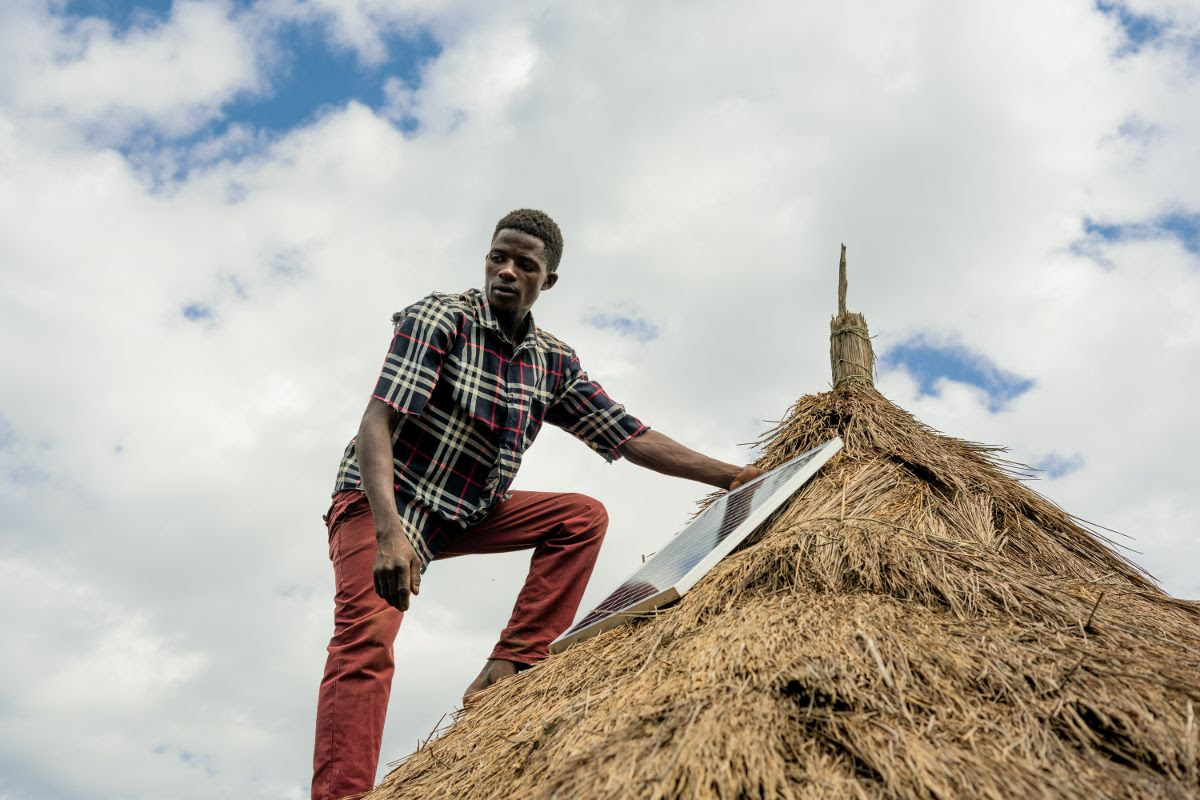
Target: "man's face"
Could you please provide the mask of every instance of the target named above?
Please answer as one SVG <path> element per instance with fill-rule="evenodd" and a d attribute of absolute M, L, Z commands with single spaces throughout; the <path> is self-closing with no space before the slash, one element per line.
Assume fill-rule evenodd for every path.
<path fill-rule="evenodd" d="M 513 314 L 519 319 L 531 308 L 542 290 L 551 288 L 557 281 L 557 272 L 548 272 L 544 243 L 538 238 L 513 229 L 506 228 L 500 230 L 493 240 L 485 260 L 485 296 L 494 311 Z"/>

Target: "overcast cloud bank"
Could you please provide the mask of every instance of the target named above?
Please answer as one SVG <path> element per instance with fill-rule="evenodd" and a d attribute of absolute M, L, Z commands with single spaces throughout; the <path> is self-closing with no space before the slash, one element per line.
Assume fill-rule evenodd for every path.
<path fill-rule="evenodd" d="M 1128 534 L 1131 557 L 1177 596 L 1200 598 L 1195 402 L 1200 386 L 1200 233 L 1200 14 L 1194 3 L 857 3 L 781 12 L 778 3 L 582 4 L 287 0 L 179 3 L 120 22 L 69 13 L 63 3 L 17 0 L 0 9 L 0 327 L 6 342 L 0 398 L 0 598 L 8 644 L 0 673 L 0 798 L 306 798 L 313 709 L 331 621 L 331 578 L 321 520 L 342 448 L 354 430 L 390 337 L 389 314 L 428 292 L 477 285 L 491 223 L 511 207 L 537 205 L 557 217 L 567 237 L 560 284 L 534 310 L 539 324 L 576 346 L 588 371 L 653 427 L 730 461 L 800 395 L 828 388 L 827 321 L 834 310 L 838 243 L 850 246 L 850 307 L 866 314 L 882 356 L 879 386 L 894 401 L 950 435 L 1012 446 L 1012 457 L 1045 469 L 1037 488 L 1073 513 Z M 457 701 L 506 618 L 527 559 L 514 555 L 436 564 L 404 626 L 384 759 L 403 757 Z M 587 491 L 608 504 L 612 528 L 585 603 L 595 600 L 683 522 L 705 489 L 604 462 L 553 430 L 529 454 L 517 487 Z M 320 45 L 372 78 L 373 95 L 317 106 L 286 130 L 234 114 L 287 91 L 297 25 L 321 32 Z"/>

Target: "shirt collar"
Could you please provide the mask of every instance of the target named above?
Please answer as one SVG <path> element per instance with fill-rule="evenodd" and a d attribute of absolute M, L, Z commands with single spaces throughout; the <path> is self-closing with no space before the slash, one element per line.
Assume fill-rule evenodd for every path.
<path fill-rule="evenodd" d="M 483 291 L 473 287 L 468 293 L 474 296 L 476 307 L 477 319 L 480 324 L 496 333 L 503 341 L 509 341 L 507 336 L 500 328 Z M 529 312 L 526 321 L 526 334 L 520 343 L 514 343 L 514 353 L 524 348 L 537 349 L 539 345 L 537 334 L 537 328 L 531 311 Z"/>

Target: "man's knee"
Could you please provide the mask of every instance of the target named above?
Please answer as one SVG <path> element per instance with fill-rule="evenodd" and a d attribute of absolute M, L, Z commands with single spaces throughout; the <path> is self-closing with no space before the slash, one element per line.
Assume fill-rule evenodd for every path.
<path fill-rule="evenodd" d="M 609 520 L 607 511 L 602 502 L 592 497 L 583 494 L 573 493 L 564 497 L 572 511 L 573 517 L 581 521 L 583 529 L 590 533 L 596 538 L 602 538 L 606 532 Z"/>
<path fill-rule="evenodd" d="M 381 603 L 371 610 L 361 610 L 356 614 L 335 618 L 335 632 L 331 642 L 331 646 L 366 648 L 391 647 L 398 633 L 403 614 L 390 606 Z"/>

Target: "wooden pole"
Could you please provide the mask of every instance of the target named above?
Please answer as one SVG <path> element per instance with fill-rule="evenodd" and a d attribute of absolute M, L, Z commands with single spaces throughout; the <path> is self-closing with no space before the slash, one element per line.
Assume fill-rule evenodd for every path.
<path fill-rule="evenodd" d="M 834 389 L 851 382 L 873 387 L 874 363 L 874 354 L 866 321 L 862 314 L 847 311 L 846 304 L 847 287 L 846 248 L 842 243 L 839 262 L 838 297 L 838 314 L 831 319 L 830 354 Z"/>

